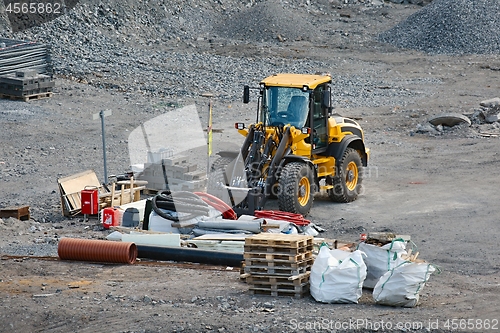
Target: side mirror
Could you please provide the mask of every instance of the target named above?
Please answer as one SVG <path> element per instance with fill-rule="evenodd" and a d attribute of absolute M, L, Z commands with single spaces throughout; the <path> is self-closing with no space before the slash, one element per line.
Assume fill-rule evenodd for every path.
<path fill-rule="evenodd" d="M 243 103 L 247 104 L 248 102 L 249 104 L 250 96 L 250 87 L 247 85 L 244 86 L 243 99 Z"/>
<path fill-rule="evenodd" d="M 327 109 L 331 108 L 331 94 L 330 90 L 325 90 L 323 93 L 322 103 L 322 107 Z"/>

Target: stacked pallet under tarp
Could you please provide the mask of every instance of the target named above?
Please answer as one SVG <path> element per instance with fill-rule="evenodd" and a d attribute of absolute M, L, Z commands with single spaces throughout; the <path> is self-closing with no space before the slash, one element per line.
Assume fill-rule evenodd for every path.
<path fill-rule="evenodd" d="M 54 84 L 49 53 L 46 45 L 32 42 L 4 39 L 0 39 L 0 98 L 20 99 L 26 101 L 34 99 L 38 99 L 52 96 Z"/>
<path fill-rule="evenodd" d="M 309 290 L 309 279 L 311 267 L 313 263 L 313 237 L 305 235 L 292 235 L 277 233 L 262 233 L 257 235 L 245 238 L 244 257 L 245 261 L 244 266 L 244 276 L 249 286 L 250 293 L 256 295 L 283 296 L 288 296 L 299 298 L 308 294 Z"/>
<path fill-rule="evenodd" d="M 0 38 L 0 75 L 14 73 L 18 71 L 34 70 L 39 74 L 52 75 L 52 65 L 50 57 L 50 53 L 47 45 L 34 42 Z"/>

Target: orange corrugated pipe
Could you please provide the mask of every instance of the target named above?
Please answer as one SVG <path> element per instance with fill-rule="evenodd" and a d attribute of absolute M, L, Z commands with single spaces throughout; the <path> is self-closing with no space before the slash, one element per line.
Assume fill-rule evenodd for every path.
<path fill-rule="evenodd" d="M 118 263 L 124 263 L 133 264 L 136 260 L 138 252 L 135 243 L 131 242 L 119 242 L 103 240 L 92 240 L 69 238 L 63 238 L 59 241 L 58 248 L 58 254 L 61 260 L 75 260 L 101 262 Z"/>

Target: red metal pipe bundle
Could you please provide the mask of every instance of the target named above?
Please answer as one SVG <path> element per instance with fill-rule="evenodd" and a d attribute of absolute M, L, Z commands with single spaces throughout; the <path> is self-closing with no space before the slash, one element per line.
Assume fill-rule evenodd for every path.
<path fill-rule="evenodd" d="M 101 262 L 118 263 L 124 263 L 133 264 L 136 260 L 138 252 L 135 244 L 131 242 L 120 242 L 101 240 L 92 240 L 68 238 L 63 238 L 59 241 L 58 248 L 58 254 L 61 260 L 75 260 Z"/>

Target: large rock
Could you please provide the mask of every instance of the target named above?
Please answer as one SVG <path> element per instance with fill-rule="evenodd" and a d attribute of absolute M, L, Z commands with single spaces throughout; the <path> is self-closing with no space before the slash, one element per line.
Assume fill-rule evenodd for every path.
<path fill-rule="evenodd" d="M 500 106 L 500 99 L 498 96 L 497 98 L 493 98 L 488 100 L 482 101 L 480 103 L 481 106 L 488 108 L 492 108 Z"/>
<path fill-rule="evenodd" d="M 428 120 L 430 121 L 428 122 L 435 126 L 442 125 L 450 127 L 461 124 L 468 124 L 469 127 L 471 124 L 471 122 L 469 118 L 460 114 L 450 113 L 448 114 L 443 114 L 435 116 Z"/>

